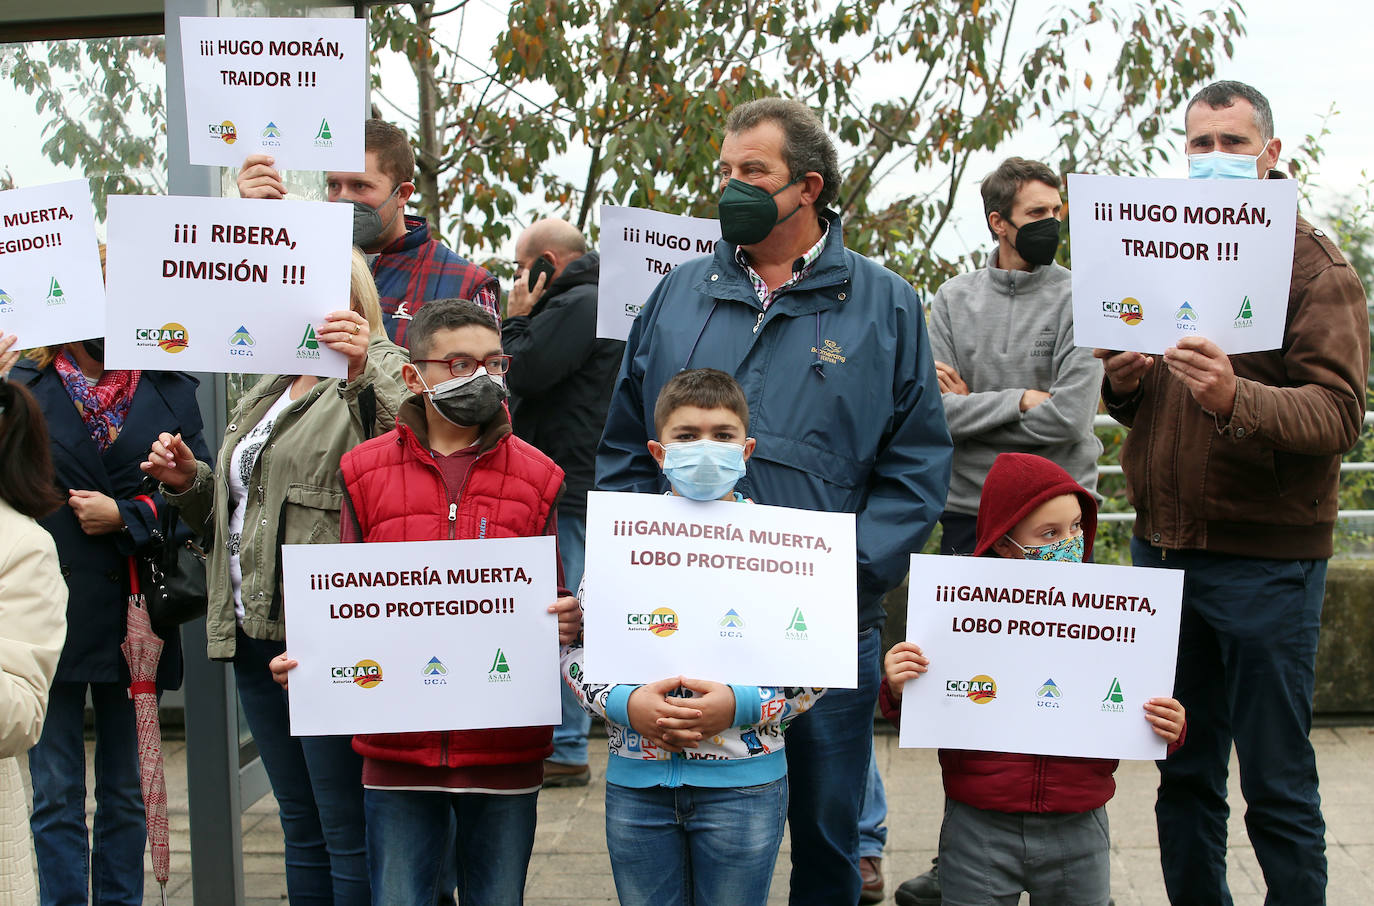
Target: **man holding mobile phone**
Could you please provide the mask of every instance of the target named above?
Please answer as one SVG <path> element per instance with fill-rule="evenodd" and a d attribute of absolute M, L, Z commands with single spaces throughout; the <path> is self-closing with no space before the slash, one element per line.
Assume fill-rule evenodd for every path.
<path fill-rule="evenodd" d="M 557 526 L 566 586 L 577 589 L 583 570 L 586 498 L 594 480 L 595 456 L 624 349 L 623 341 L 596 338 L 599 254 L 589 251 L 580 230 L 564 220 L 546 219 L 534 223 L 519 236 L 514 250 L 517 269 L 502 327 L 502 346 L 512 359 L 506 378 L 514 433 L 553 459 L 566 473 L 566 490 L 558 505 Z M 554 750 L 544 769 L 544 786 L 579 786 L 588 783 L 587 734 L 590 720 L 569 690 L 563 687 L 563 723 L 554 732 Z"/>

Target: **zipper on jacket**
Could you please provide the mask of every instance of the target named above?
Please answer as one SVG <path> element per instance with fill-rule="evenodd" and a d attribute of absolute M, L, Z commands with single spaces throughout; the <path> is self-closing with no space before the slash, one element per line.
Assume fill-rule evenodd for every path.
<path fill-rule="evenodd" d="M 760 311 L 759 313 L 752 331 L 755 334 L 757 334 L 761 326 L 763 320 L 766 314 L 766 311 Z"/>
<path fill-rule="evenodd" d="M 1015 301 L 1016 289 L 1016 284 L 1014 274 L 1009 274 L 1009 299 L 1007 308 L 1006 329 L 1004 332 L 1004 340 L 1002 352 L 1006 354 L 1009 349 L 1010 336 L 1013 329 L 1013 310 Z"/>
<path fill-rule="evenodd" d="M 449 528 L 449 540 L 454 540 L 456 537 L 456 519 L 457 503 L 451 501 L 449 504 L 448 514 Z"/>

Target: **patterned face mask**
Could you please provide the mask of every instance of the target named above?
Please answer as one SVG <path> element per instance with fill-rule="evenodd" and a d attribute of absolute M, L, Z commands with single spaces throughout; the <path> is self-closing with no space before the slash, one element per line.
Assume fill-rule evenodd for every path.
<path fill-rule="evenodd" d="M 1075 562 L 1082 562 L 1085 548 L 1084 535 L 1080 533 L 1045 545 L 1025 547 L 1019 544 L 1010 535 L 1004 536 L 1022 552 L 1025 558 L 1029 560 Z"/>

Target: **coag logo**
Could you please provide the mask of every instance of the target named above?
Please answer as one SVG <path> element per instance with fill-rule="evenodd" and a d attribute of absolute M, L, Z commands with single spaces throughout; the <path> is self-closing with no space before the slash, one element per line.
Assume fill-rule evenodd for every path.
<path fill-rule="evenodd" d="M 995 680 L 988 675 L 980 674 L 968 680 L 946 680 L 946 696 L 966 698 L 977 704 L 986 704 L 995 700 L 997 688 Z"/>
<path fill-rule="evenodd" d="M 807 626 L 803 611 L 798 607 L 795 609 L 791 619 L 784 632 L 784 638 L 791 640 L 803 640 L 808 639 Z"/>
<path fill-rule="evenodd" d="M 363 688 L 374 688 L 382 682 L 382 668 L 378 662 L 368 659 L 358 661 L 354 666 L 338 666 L 330 668 L 330 673 L 332 681 L 337 684 L 344 683 L 351 683 Z"/>
<path fill-rule="evenodd" d="M 510 667 L 502 649 L 497 647 L 491 667 L 488 672 L 488 683 L 506 683 L 511 681 L 512 677 Z"/>
<path fill-rule="evenodd" d="M 744 621 L 735 609 L 731 608 L 725 614 L 719 622 L 720 630 L 719 635 L 723 638 L 743 638 Z"/>
<path fill-rule="evenodd" d="M 226 120 L 217 125 L 211 124 L 208 128 L 210 135 L 220 138 L 227 144 L 233 145 L 237 139 L 236 127 L 232 121 Z"/>
<path fill-rule="evenodd" d="M 1049 677 L 1037 692 L 1037 708 L 1058 709 L 1062 706 L 1059 700 L 1062 696 L 1062 692 L 1053 679 Z"/>
<path fill-rule="evenodd" d="M 1110 318 L 1118 318 L 1128 325 L 1135 326 L 1143 321 L 1143 306 L 1138 300 L 1132 297 L 1126 297 L 1119 302 L 1103 301 L 1102 306 L 1104 316 Z"/>
<path fill-rule="evenodd" d="M 332 132 L 326 118 L 322 118 L 314 143 L 316 147 L 333 147 Z"/>
<path fill-rule="evenodd" d="M 65 304 L 66 300 L 64 293 L 57 279 L 54 276 L 50 278 L 50 287 L 45 301 L 48 306 L 52 306 Z"/>
<path fill-rule="evenodd" d="M 147 328 L 139 328 L 135 330 L 135 340 L 137 346 L 159 347 L 166 352 L 175 354 L 184 350 L 189 344 L 189 336 L 186 328 L 178 323 L 172 322 L 155 329 Z"/>
<path fill-rule="evenodd" d="M 1233 323 L 1233 328 L 1248 328 L 1252 326 L 1254 317 L 1251 302 L 1247 294 L 1243 299 L 1240 309 Z"/>
<path fill-rule="evenodd" d="M 1124 693 L 1118 677 L 1114 677 L 1107 693 L 1101 703 L 1101 710 L 1109 712 L 1124 712 Z"/>
<path fill-rule="evenodd" d="M 435 685 L 448 684 L 445 678 L 448 673 L 448 668 L 436 657 L 431 658 L 422 668 L 421 672 L 424 685 Z"/>
<path fill-rule="evenodd" d="M 668 607 L 660 607 L 649 613 L 632 613 L 627 615 L 627 624 L 630 629 L 646 630 L 658 637 L 667 637 L 679 630 L 680 626 L 676 612 Z"/>

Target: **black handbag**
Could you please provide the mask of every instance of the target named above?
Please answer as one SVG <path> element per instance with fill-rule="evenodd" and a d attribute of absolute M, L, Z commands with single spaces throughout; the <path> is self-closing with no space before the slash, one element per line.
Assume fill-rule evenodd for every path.
<path fill-rule="evenodd" d="M 152 534 L 153 541 L 149 551 L 139 556 L 141 582 L 153 629 L 161 635 L 168 635 L 182 624 L 206 616 L 208 603 L 206 575 L 206 555 L 195 537 L 178 540 L 176 530 L 179 518 L 178 508 L 165 502 L 160 510 L 149 495 L 141 495 L 137 498 L 145 501 L 153 510 L 157 523 Z"/>

